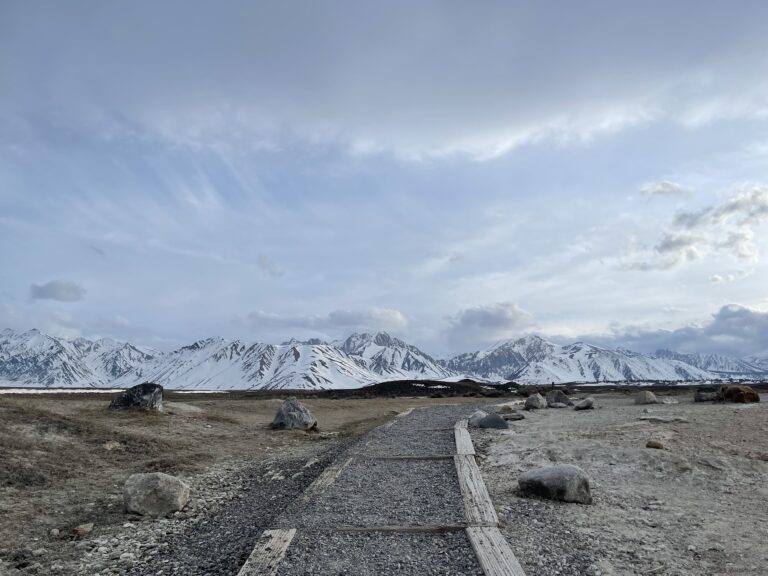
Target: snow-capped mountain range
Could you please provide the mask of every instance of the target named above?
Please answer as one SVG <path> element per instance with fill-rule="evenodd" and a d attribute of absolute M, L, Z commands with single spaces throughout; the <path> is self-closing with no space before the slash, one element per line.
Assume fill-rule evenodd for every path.
<path fill-rule="evenodd" d="M 416 347 L 383 332 L 353 334 L 344 340 L 328 343 L 315 339 L 304 342 L 293 340 L 278 345 L 209 338 L 171 352 L 165 352 L 108 339 L 92 341 L 84 338 L 69 340 L 44 334 L 36 330 L 20 332 L 7 329 L 0 332 L 0 387 L 125 387 L 150 380 L 172 389 L 307 389 L 354 388 L 381 381 L 409 379 L 453 380 L 465 377 L 526 383 L 623 381 L 638 382 L 653 380 L 695 381 L 725 378 L 763 378 L 768 376 L 768 359 L 754 358 L 742 359 L 709 354 L 681 354 L 665 350 L 649 355 L 623 350 L 609 350 L 580 342 L 560 347 L 535 335 L 501 342 L 485 350 L 461 354 L 447 360 L 436 360 Z"/>

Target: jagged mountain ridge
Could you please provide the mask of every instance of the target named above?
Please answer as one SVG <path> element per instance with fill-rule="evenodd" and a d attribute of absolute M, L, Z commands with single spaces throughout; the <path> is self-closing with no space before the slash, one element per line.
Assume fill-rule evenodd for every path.
<path fill-rule="evenodd" d="M 768 366 L 761 366 L 757 359 L 740 359 L 714 355 L 693 355 L 662 351 L 653 356 L 625 350 L 609 350 L 581 342 L 560 346 L 535 336 L 500 342 L 486 350 L 462 354 L 447 360 L 436 360 L 416 347 L 383 332 L 354 334 L 343 340 L 330 343 L 315 339 L 303 342 L 294 339 L 279 345 L 209 338 L 171 352 L 163 352 L 106 339 L 92 341 L 84 338 L 69 340 L 46 335 L 36 330 L 20 333 L 5 329 L 0 334 L 0 386 L 69 387 L 127 387 L 143 381 L 153 381 L 174 389 L 303 389 L 354 388 L 380 381 L 406 379 L 455 379 L 465 376 L 501 381 L 514 380 L 523 383 L 625 381 L 634 382 L 653 380 L 684 381 L 706 380 L 727 377 L 766 377 Z"/>

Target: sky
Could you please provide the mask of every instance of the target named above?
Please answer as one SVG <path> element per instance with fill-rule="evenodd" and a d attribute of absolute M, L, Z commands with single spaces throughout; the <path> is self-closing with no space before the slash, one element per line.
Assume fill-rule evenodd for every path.
<path fill-rule="evenodd" d="M 768 4 L 758 1 L 659 2 L 361 1 L 84 1 L 0 1 L 0 328 L 39 329 L 59 336 L 111 337 L 168 350 L 211 335 L 277 343 L 291 337 L 336 339 L 355 331 L 385 330 L 439 356 L 482 348 L 498 340 L 534 333 L 562 342 L 578 340 L 647 352 L 660 348 L 739 355 L 768 354 Z"/>

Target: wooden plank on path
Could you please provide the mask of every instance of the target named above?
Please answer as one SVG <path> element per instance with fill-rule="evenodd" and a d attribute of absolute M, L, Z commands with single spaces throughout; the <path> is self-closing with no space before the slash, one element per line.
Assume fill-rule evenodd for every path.
<path fill-rule="evenodd" d="M 468 527 L 466 531 L 481 566 L 486 576 L 525 576 L 525 572 L 519 563 L 509 545 L 497 527 Z"/>
<path fill-rule="evenodd" d="M 456 449 L 456 454 L 469 454 L 474 455 L 475 453 L 471 437 L 467 428 L 467 420 L 461 420 L 455 425 L 454 429 Z"/>
<path fill-rule="evenodd" d="M 321 473 L 305 491 L 302 497 L 305 502 L 324 491 L 332 484 L 345 468 L 349 465 L 353 458 L 348 458 L 348 459 L 332 464 Z"/>
<path fill-rule="evenodd" d="M 470 526 L 498 526 L 498 517 L 495 510 L 473 455 L 458 454 L 454 457 L 462 494 L 467 521 Z"/>
<path fill-rule="evenodd" d="M 275 530 L 265 530 L 255 546 L 249 558 L 239 572 L 237 576 L 276 576 L 279 566 L 296 532 L 296 529 L 277 529 Z"/>

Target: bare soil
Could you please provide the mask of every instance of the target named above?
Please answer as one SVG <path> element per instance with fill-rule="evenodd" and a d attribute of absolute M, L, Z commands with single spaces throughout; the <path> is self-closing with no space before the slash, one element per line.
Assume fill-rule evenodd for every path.
<path fill-rule="evenodd" d="M 473 438 L 482 458 L 482 473 L 504 525 L 504 532 L 528 574 L 592 575 L 763 576 L 768 572 L 768 405 L 764 402 L 751 405 L 694 403 L 691 390 L 674 397 L 678 404 L 634 405 L 631 394 L 595 395 L 597 410 L 576 412 L 571 409 L 551 409 L 526 412 L 526 419 L 510 423 L 509 431 L 473 431 Z M 572 463 L 584 469 L 590 477 L 594 503 L 588 506 L 519 497 L 516 478 L 525 470 L 557 463 Z M 664 449 L 646 448 L 648 440 L 659 441 Z"/>
<path fill-rule="evenodd" d="M 22 551 L 45 549 L 44 554 L 29 559 L 28 563 L 42 566 L 28 573 L 46 574 L 61 561 L 63 566 L 88 550 L 79 546 L 72 528 L 91 521 L 95 526 L 90 538 L 104 534 L 119 535 L 121 530 L 130 532 L 122 503 L 122 488 L 127 477 L 134 472 L 161 471 L 179 476 L 195 486 L 208 486 L 213 470 L 218 484 L 224 476 L 261 462 L 273 466 L 282 459 L 310 459 L 339 442 L 380 425 L 399 412 L 416 406 L 470 402 L 474 399 L 385 398 L 365 399 L 303 399 L 319 421 L 320 432 L 272 431 L 267 428 L 282 400 L 246 397 L 172 395 L 163 413 L 107 411 L 109 399 L 102 395 L 61 395 L 10 396 L 0 397 L 0 572 L 12 565 L 12 557 Z M 53 529 L 60 531 L 58 537 L 50 536 Z M 196 505 L 192 503 L 205 514 L 205 506 Z"/>

